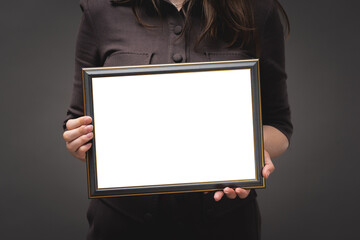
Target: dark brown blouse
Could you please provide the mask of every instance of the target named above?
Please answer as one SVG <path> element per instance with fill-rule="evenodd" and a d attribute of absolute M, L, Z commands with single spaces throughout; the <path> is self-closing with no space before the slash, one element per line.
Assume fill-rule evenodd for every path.
<path fill-rule="evenodd" d="M 138 23 L 130 6 L 125 4 L 121 6 L 112 6 L 110 0 L 81 0 L 83 15 L 78 35 L 76 48 L 74 85 L 71 103 L 67 113 L 66 120 L 83 116 L 83 102 L 81 68 L 86 67 L 116 66 L 209 61 L 244 59 L 256 58 L 255 48 L 250 46 L 246 48 L 233 47 L 229 48 L 223 40 L 204 40 L 196 47 L 196 43 L 199 36 L 201 24 L 201 10 L 199 6 L 191 15 L 193 24 L 189 34 L 181 35 L 184 24 L 184 15 L 175 8 L 172 4 L 165 0 L 161 0 L 161 18 L 149 6 L 143 9 L 141 17 L 144 22 L 155 27 L 146 28 Z M 284 41 L 283 30 L 276 7 L 273 0 L 255 0 L 255 19 L 260 45 L 260 67 L 262 108 L 263 124 L 273 126 L 281 131 L 290 139 L 292 132 L 292 125 L 290 119 L 290 112 L 287 95 L 284 50 Z M 146 197 L 120 198 L 106 199 L 107 203 L 113 207 L 134 217 L 141 216 L 156 203 L 157 196 L 147 196 Z M 240 204 L 241 199 L 234 201 L 223 201 L 230 206 Z M 183 194 L 188 196 L 192 195 L 194 199 L 202 198 L 197 194 Z M 252 199 L 255 194 L 253 190 L 248 199 Z"/>

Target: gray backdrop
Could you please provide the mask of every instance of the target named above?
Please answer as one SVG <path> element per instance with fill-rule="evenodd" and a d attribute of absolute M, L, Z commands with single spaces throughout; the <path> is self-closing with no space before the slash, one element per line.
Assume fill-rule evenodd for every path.
<path fill-rule="evenodd" d="M 358 191 L 360 186 L 358 175 L 360 164 L 359 136 L 360 100 L 358 93 L 360 89 L 358 56 L 360 38 L 358 13 L 360 2 L 347 0 L 339 1 L 320 0 L 304 1 L 287 1 L 282 2 L 290 17 L 292 28 L 291 36 L 287 43 L 287 58 L 288 88 L 295 130 L 289 151 L 281 157 L 275 160 L 276 170 L 269 180 L 267 189 L 258 191 L 263 223 L 263 239 L 351 239 L 357 236 L 357 229 L 360 223 Z M 72 85 L 74 44 L 81 14 L 77 0 L 65 1 L 48 0 L 26 1 L 2 1 L 0 12 L 0 59 L 1 75 L 0 96 L 1 122 L 0 147 L 1 152 L 0 181 L 1 192 L 0 205 L 0 239 L 84 239 L 87 230 L 86 213 L 88 201 L 87 197 L 85 164 L 71 157 L 65 150 L 61 126 L 70 98 Z"/>

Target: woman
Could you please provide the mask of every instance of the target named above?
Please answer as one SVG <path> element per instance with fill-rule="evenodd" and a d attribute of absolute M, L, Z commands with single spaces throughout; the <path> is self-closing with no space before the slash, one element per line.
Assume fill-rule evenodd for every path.
<path fill-rule="evenodd" d="M 287 149 L 292 131 L 286 88 L 286 75 L 284 69 L 284 42 L 283 29 L 277 9 L 283 10 L 275 0 L 144 0 L 81 0 L 83 15 L 77 40 L 75 78 L 72 100 L 64 126 L 64 137 L 67 148 L 71 154 L 80 159 L 85 161 L 85 154 L 91 147 L 90 141 L 93 137 L 92 118 L 83 115 L 81 68 L 88 67 L 134 65 L 165 63 L 196 62 L 260 58 L 261 91 L 264 131 L 265 165 L 262 174 L 266 178 L 275 170 L 271 159 L 280 155 Z M 98 199 L 91 200 L 87 215 L 90 226 L 87 239 L 139 239 L 145 236 L 168 239 L 215 239 L 227 237 L 242 239 L 260 239 L 260 217 L 256 201 L 256 194 L 254 190 L 224 188 L 224 190 L 206 194 L 196 193 L 176 194 Z"/>

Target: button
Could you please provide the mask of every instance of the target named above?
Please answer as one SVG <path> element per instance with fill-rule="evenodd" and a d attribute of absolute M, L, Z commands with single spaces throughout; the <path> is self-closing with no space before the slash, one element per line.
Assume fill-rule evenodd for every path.
<path fill-rule="evenodd" d="M 180 63 L 183 59 L 182 55 L 178 54 L 174 54 L 173 57 L 173 61 L 177 63 Z"/>
<path fill-rule="evenodd" d="M 182 26 L 179 25 L 174 28 L 174 32 L 177 36 L 178 35 L 182 32 Z"/>
<path fill-rule="evenodd" d="M 152 220 L 153 217 L 151 213 L 147 213 L 145 214 L 144 215 L 144 220 L 148 222 Z"/>

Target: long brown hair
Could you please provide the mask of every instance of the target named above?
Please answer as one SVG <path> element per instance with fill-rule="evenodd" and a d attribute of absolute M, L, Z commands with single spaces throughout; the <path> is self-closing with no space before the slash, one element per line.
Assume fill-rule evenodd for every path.
<path fill-rule="evenodd" d="M 186 8 L 181 9 L 185 16 L 185 31 L 191 27 L 191 18 L 189 17 L 196 4 L 202 4 L 203 20 L 203 26 L 198 41 L 199 43 L 205 38 L 219 38 L 220 36 L 229 44 L 229 48 L 237 43 L 242 47 L 256 38 L 256 32 L 255 23 L 252 5 L 252 0 L 186 0 L 187 4 Z M 111 0 L 112 5 L 121 5 L 127 3 L 131 4 L 134 13 L 139 23 L 146 27 L 153 27 L 141 20 L 140 13 L 140 7 L 146 3 L 151 3 L 157 14 L 161 16 L 160 3 L 161 0 Z M 275 0 L 277 6 L 279 11 L 283 16 L 285 29 L 289 35 L 290 30 L 289 19 L 284 9 L 279 2 Z"/>

